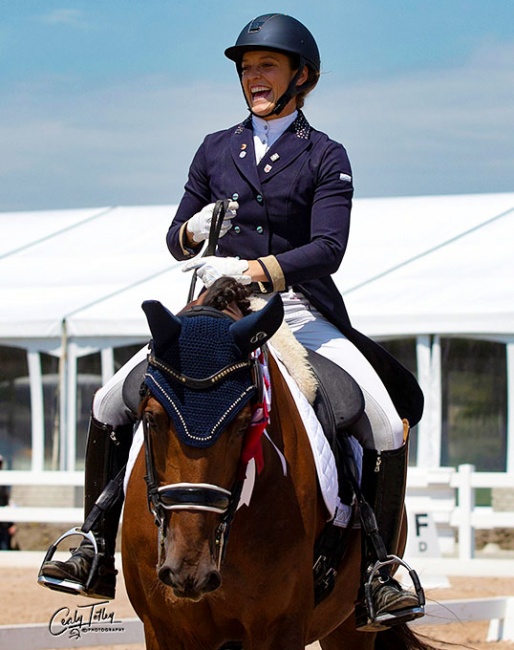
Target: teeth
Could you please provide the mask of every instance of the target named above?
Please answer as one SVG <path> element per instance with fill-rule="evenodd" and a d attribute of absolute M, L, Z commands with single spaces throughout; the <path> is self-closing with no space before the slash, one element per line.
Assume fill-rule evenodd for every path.
<path fill-rule="evenodd" d="M 268 90 L 268 88 L 267 87 L 259 86 L 260 87 L 255 87 L 251 89 L 251 92 L 254 94 L 260 92 L 267 92 Z"/>

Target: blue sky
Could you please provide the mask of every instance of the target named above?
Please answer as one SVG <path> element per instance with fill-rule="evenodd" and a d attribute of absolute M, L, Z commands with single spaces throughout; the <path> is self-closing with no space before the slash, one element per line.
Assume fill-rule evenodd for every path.
<path fill-rule="evenodd" d="M 514 191 L 514 2 L 510 0 L 293 0 L 255 3 L 242 0 L 61 0 L 0 0 L 0 211 L 121 205 L 178 203 L 191 159 L 205 134 L 237 123 L 247 114 L 233 66 L 223 55 L 223 50 L 234 42 L 241 28 L 256 15 L 275 11 L 292 14 L 311 29 L 320 46 L 323 74 L 319 86 L 307 101 L 305 112 L 311 124 L 346 145 L 353 165 L 357 197 L 420 195 Z"/>

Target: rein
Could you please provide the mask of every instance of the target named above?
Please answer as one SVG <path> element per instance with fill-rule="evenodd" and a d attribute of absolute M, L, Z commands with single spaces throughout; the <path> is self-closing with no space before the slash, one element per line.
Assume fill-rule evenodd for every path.
<path fill-rule="evenodd" d="M 159 565 L 166 535 L 166 511 L 176 511 L 185 510 L 217 513 L 223 515 L 215 533 L 215 544 L 217 551 L 217 569 L 221 568 L 230 527 L 240 501 L 244 479 L 240 471 L 231 490 L 210 484 L 181 483 L 159 486 L 154 465 L 153 452 L 147 417 L 143 416 L 143 425 L 146 468 L 147 497 L 149 508 L 159 529 Z M 259 400 L 263 394 L 264 384 L 261 368 L 255 357 L 226 366 L 213 375 L 203 378 L 191 378 L 179 372 L 153 355 L 148 356 L 148 363 L 164 373 L 168 378 L 193 390 L 201 391 L 210 388 L 234 373 L 245 368 L 251 369 L 254 389 Z M 224 218 L 230 199 L 215 201 L 207 245 L 202 257 L 214 255 Z M 203 307 L 194 307 L 181 315 L 192 316 L 216 310 Z M 188 305 L 193 301 L 197 278 L 196 269 L 192 278 L 187 301 Z M 212 316 L 229 317 L 220 311 Z"/>
<path fill-rule="evenodd" d="M 215 255 L 216 248 L 225 214 L 228 208 L 230 201 L 229 199 L 225 199 L 216 201 L 213 211 L 207 246 L 201 257 L 210 256 Z M 197 271 L 195 268 L 192 278 L 187 300 L 187 304 L 194 300 L 194 295 L 197 279 Z"/>

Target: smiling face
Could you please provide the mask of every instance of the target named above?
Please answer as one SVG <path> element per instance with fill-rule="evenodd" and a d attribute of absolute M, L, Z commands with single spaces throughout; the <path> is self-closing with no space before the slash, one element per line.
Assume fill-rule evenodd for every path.
<path fill-rule="evenodd" d="M 255 115 L 268 119 L 287 116 L 296 110 L 296 97 L 291 99 L 279 115 L 267 115 L 274 109 L 277 102 L 286 91 L 296 71 L 291 68 L 291 62 L 289 57 L 283 53 L 264 50 L 248 51 L 243 55 L 241 68 L 242 72 L 241 77 L 242 85 L 248 104 Z M 305 67 L 297 81 L 297 85 L 303 84 L 307 79 L 308 71 Z"/>

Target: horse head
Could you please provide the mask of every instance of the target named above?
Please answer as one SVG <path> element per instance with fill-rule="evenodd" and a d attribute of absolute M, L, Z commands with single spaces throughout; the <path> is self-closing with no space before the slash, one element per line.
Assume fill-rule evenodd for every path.
<path fill-rule="evenodd" d="M 238 504 L 245 469 L 241 462 L 256 403 L 261 399 L 256 351 L 275 333 L 283 320 L 283 307 L 279 296 L 273 297 L 262 310 L 234 319 L 237 310 L 222 301 L 223 312 L 209 305 L 218 304 L 220 290 L 215 283 L 202 302 L 174 316 L 158 301 L 147 301 L 142 305 L 152 334 L 151 351 L 145 379 L 146 395 L 141 406 L 146 448 L 148 495 L 150 506 L 160 530 L 158 572 L 159 579 L 172 588 L 176 597 L 197 600 L 221 585 L 221 561 L 226 533 Z M 220 292 L 225 295 L 227 284 L 225 279 Z"/>

